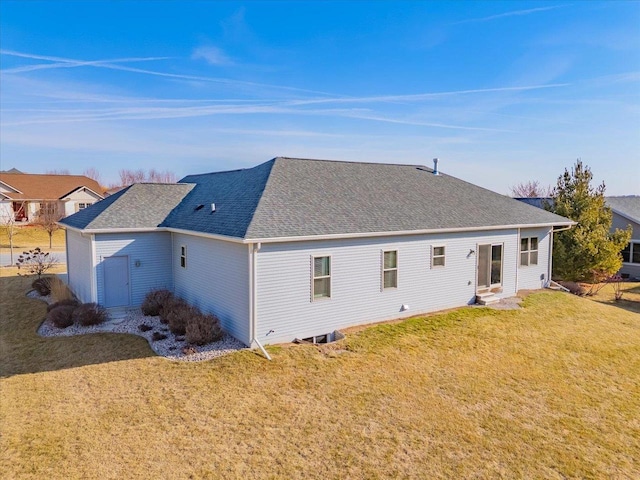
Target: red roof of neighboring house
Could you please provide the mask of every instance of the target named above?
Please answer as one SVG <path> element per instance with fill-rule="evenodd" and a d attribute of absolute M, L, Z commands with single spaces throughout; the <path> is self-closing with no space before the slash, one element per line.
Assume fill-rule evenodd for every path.
<path fill-rule="evenodd" d="M 105 196 L 102 187 L 94 180 L 88 177 L 81 175 L 26 174 L 4 173 L 0 173 L 0 182 L 21 193 L 7 192 L 3 192 L 4 195 L 14 200 L 50 200 L 63 198 L 72 192 L 82 187 L 86 187 L 101 196 Z"/>

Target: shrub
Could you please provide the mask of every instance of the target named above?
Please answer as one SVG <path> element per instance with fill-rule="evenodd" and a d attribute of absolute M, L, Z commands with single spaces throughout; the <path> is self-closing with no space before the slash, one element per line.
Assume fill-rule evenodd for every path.
<path fill-rule="evenodd" d="M 51 293 L 50 278 L 38 278 L 32 282 L 32 288 L 37 291 L 39 295 L 43 296 L 47 296 Z"/>
<path fill-rule="evenodd" d="M 167 337 L 168 336 L 164 334 L 159 332 L 153 332 L 152 339 L 153 341 L 157 341 L 166 339 Z"/>
<path fill-rule="evenodd" d="M 160 309 L 159 313 L 160 321 L 165 324 L 169 323 L 168 322 L 168 316 L 173 312 L 189 305 L 179 297 L 171 296 L 164 303 Z"/>
<path fill-rule="evenodd" d="M 56 277 L 52 277 L 50 280 L 50 285 L 51 295 L 55 302 L 59 302 L 65 300 L 76 300 L 75 296 L 64 282 L 60 278 Z"/>
<path fill-rule="evenodd" d="M 18 258 L 16 264 L 18 270 L 24 269 L 25 273 L 18 272 L 18 274 L 23 276 L 36 275 L 40 278 L 42 274 L 52 268 L 57 261 L 55 257 L 48 252 L 44 252 L 38 246 L 36 248 L 28 251 L 24 251 Z"/>
<path fill-rule="evenodd" d="M 584 287 L 578 283 L 570 281 L 560 281 L 562 282 L 558 282 L 558 283 L 566 288 L 570 291 L 570 293 L 580 296 L 584 296 L 586 293 L 586 291 Z"/>
<path fill-rule="evenodd" d="M 160 290 L 154 290 L 149 292 L 145 297 L 141 306 L 142 313 L 146 316 L 159 316 L 165 304 L 175 298 L 170 290 L 162 289 Z"/>
<path fill-rule="evenodd" d="M 186 340 L 190 343 L 198 345 L 202 345 L 216 341 L 221 339 L 223 334 L 220 325 L 219 319 L 213 315 L 200 313 L 188 319 L 186 325 Z"/>
<path fill-rule="evenodd" d="M 73 324 L 73 313 L 77 307 L 73 305 L 59 305 L 52 309 L 47 315 L 47 319 L 54 325 L 59 328 L 67 328 Z"/>
<path fill-rule="evenodd" d="M 200 312 L 195 308 L 187 304 L 183 301 L 172 304 L 166 315 L 167 323 L 170 331 L 176 335 L 185 335 L 188 322 L 194 317 L 200 315 Z"/>
<path fill-rule="evenodd" d="M 48 305 L 47 308 L 47 312 L 49 312 L 55 308 L 61 306 L 72 306 L 76 307 L 80 304 L 77 300 L 73 299 L 66 299 Z"/>
<path fill-rule="evenodd" d="M 101 324 L 108 319 L 108 313 L 105 308 L 95 303 L 88 303 L 77 306 L 73 312 L 73 321 L 83 326 L 88 326 Z"/>

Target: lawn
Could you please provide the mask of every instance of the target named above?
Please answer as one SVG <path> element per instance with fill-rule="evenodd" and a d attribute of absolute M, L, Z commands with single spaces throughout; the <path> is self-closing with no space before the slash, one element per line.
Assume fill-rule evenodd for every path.
<path fill-rule="evenodd" d="M 43 249 L 49 250 L 49 234 L 44 230 L 38 226 L 16 226 L 14 236 L 14 248 L 21 249 L 39 247 Z M 64 249 L 65 245 L 65 232 L 62 228 L 53 232 L 52 243 L 52 249 Z M 7 226 L 0 226 L 0 250 L 4 253 L 9 253 L 9 239 L 7 235 Z"/>
<path fill-rule="evenodd" d="M 177 363 L 154 356 L 144 340 L 134 336 L 107 334 L 67 338 L 40 338 L 34 333 L 45 312 L 44 304 L 23 297 L 29 280 L 6 276 L 0 279 L 1 469 L 4 478 L 482 478 L 640 478 L 640 315 L 630 310 L 559 292 L 540 292 L 528 296 L 519 312 L 469 308 L 366 328 L 349 334 L 345 340 L 325 346 L 285 346 L 269 348 L 274 361 L 268 362 L 257 353 L 244 351 L 204 363 Z"/>

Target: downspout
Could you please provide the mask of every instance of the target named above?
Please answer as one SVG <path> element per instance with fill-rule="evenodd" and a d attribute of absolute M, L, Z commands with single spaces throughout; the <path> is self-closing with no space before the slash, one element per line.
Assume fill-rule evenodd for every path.
<path fill-rule="evenodd" d="M 261 243 L 250 243 L 248 246 L 250 250 L 250 329 L 250 337 L 251 335 L 250 345 L 256 344 L 268 360 L 273 360 L 257 338 L 257 254 L 261 247 Z"/>
<path fill-rule="evenodd" d="M 519 290 L 519 273 L 520 261 L 521 229 L 519 228 L 517 229 L 518 235 L 516 249 L 516 271 L 515 275 L 516 287 L 516 295 Z"/>
<path fill-rule="evenodd" d="M 92 271 L 91 294 L 91 301 L 98 304 L 97 285 L 97 268 L 96 255 L 95 234 L 90 234 L 91 250 L 91 267 Z"/>

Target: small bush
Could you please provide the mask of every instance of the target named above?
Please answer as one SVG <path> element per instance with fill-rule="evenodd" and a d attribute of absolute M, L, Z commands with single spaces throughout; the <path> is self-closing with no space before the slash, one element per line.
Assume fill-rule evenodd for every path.
<path fill-rule="evenodd" d="M 186 327 L 193 317 L 200 315 L 200 312 L 195 308 L 183 302 L 180 304 L 176 304 L 172 306 L 171 310 L 167 312 L 166 316 L 169 329 L 174 335 L 185 335 L 186 331 Z"/>
<path fill-rule="evenodd" d="M 153 332 L 152 339 L 154 341 L 158 341 L 163 340 L 167 338 L 167 335 L 163 334 L 159 332 Z"/>
<path fill-rule="evenodd" d="M 166 303 L 176 297 L 168 290 L 163 289 L 159 290 L 150 291 L 145 297 L 141 306 L 142 313 L 146 316 L 158 316 Z"/>
<path fill-rule="evenodd" d="M 73 305 L 59 305 L 52 309 L 47 315 L 47 319 L 54 325 L 59 328 L 67 328 L 73 324 L 73 313 L 77 307 Z"/>
<path fill-rule="evenodd" d="M 179 297 L 171 296 L 164 303 L 162 307 L 159 312 L 160 321 L 165 324 L 169 323 L 168 322 L 168 317 L 174 312 L 181 309 L 188 307 L 187 303 Z"/>
<path fill-rule="evenodd" d="M 49 278 L 38 278 L 32 282 L 32 288 L 37 291 L 39 295 L 43 296 L 47 296 L 51 293 L 50 280 Z"/>
<path fill-rule="evenodd" d="M 80 303 L 75 299 L 66 299 L 48 305 L 47 308 L 47 312 L 49 312 L 55 308 L 61 306 L 72 306 L 77 307 Z"/>
<path fill-rule="evenodd" d="M 585 288 L 581 285 L 575 282 L 569 281 L 560 281 L 562 282 L 558 282 L 558 283 L 566 288 L 570 291 L 570 293 L 580 296 L 585 296 L 586 292 Z"/>
<path fill-rule="evenodd" d="M 55 302 L 60 302 L 66 300 L 75 300 L 75 296 L 64 282 L 60 278 L 56 277 L 52 277 L 50 280 L 50 285 L 51 295 Z"/>
<path fill-rule="evenodd" d="M 186 325 L 186 340 L 190 343 L 198 345 L 204 345 L 221 339 L 223 334 L 218 318 L 213 315 L 207 314 L 198 314 L 188 319 Z"/>
<path fill-rule="evenodd" d="M 108 319 L 108 313 L 105 308 L 95 303 L 88 303 L 77 306 L 73 312 L 73 321 L 83 326 L 89 326 L 101 324 Z"/>

